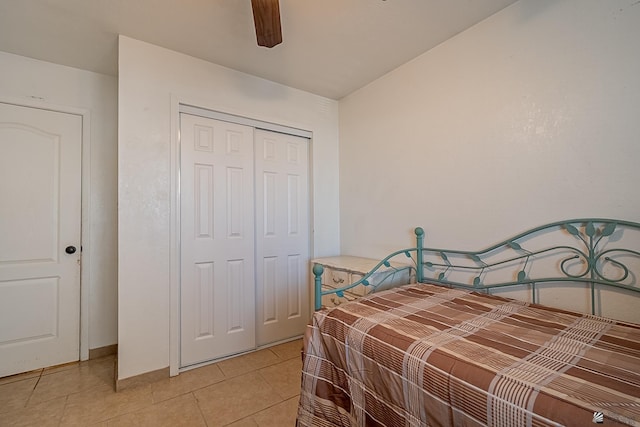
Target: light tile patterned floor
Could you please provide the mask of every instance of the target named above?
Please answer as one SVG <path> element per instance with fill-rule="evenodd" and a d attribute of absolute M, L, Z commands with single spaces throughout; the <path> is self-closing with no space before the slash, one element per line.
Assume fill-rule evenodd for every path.
<path fill-rule="evenodd" d="M 182 373 L 178 376 L 147 385 L 115 393 L 113 387 L 114 356 L 41 370 L 10 377 L 0 378 L 0 426 L 97 426 L 101 427 L 122 426 L 186 426 L 279 427 L 294 426 L 300 389 L 301 353 L 302 340 L 296 340 Z"/>

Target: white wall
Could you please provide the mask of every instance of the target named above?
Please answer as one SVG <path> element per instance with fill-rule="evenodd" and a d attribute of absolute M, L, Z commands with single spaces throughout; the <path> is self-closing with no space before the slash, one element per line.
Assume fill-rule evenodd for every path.
<path fill-rule="evenodd" d="M 90 173 L 88 180 L 83 181 L 83 188 L 90 188 L 89 199 L 83 198 L 83 212 L 89 212 L 89 229 L 82 232 L 89 235 L 89 244 L 83 247 L 83 266 L 89 267 L 89 349 L 111 345 L 117 343 L 117 275 L 116 256 L 117 218 L 116 214 L 117 190 L 116 179 L 117 121 L 117 79 L 113 77 L 0 52 L 0 98 L 37 105 L 88 110 L 90 114 L 90 160 L 88 165 Z"/>
<path fill-rule="evenodd" d="M 340 101 L 340 200 L 341 248 L 343 253 L 378 257 L 401 247 L 413 245 L 412 228 L 424 226 L 428 246 L 479 249 L 523 230 L 557 220 L 584 217 L 608 217 L 640 221 L 640 199 L 637 187 L 640 180 L 640 119 L 640 4 L 631 0 L 522 0 L 500 12 Z"/>
<path fill-rule="evenodd" d="M 171 234 L 177 202 L 171 196 L 175 190 L 175 182 L 171 182 L 172 162 L 176 142 L 171 127 L 178 115 L 172 109 L 172 99 L 190 100 L 201 107 L 313 131 L 313 143 L 314 255 L 319 256 L 337 253 L 339 245 L 338 186 L 338 117 L 337 102 L 248 75 L 194 58 L 125 37 L 119 37 L 119 141 L 118 145 L 119 187 L 119 273 L 119 343 L 118 378 L 123 379 L 169 366 L 171 349 L 175 350 L 177 343 L 170 344 L 170 293 L 175 274 L 171 267 L 172 246 L 176 236 Z"/>

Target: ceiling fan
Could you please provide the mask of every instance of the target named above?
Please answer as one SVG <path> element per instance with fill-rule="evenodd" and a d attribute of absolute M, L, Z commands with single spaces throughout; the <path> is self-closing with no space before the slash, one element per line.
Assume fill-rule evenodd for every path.
<path fill-rule="evenodd" d="M 253 12 L 257 41 L 257 45 L 271 48 L 282 43 L 282 37 L 279 6 L 279 0 L 251 0 Z"/>

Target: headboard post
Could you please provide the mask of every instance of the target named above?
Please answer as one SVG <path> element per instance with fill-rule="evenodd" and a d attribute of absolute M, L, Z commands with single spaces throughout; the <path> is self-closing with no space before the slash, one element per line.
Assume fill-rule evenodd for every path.
<path fill-rule="evenodd" d="M 314 293 L 315 291 L 314 299 L 314 306 L 316 311 L 320 310 L 322 303 L 321 296 L 322 280 L 322 276 L 324 269 L 323 265 L 318 264 L 314 264 L 312 271 L 315 277 L 314 280 Z"/>
<path fill-rule="evenodd" d="M 423 280 L 423 273 L 424 275 L 423 266 L 423 251 L 424 231 L 421 227 L 417 227 L 414 231 L 416 238 L 416 282 L 421 283 Z"/>
<path fill-rule="evenodd" d="M 594 279 L 596 279 L 595 268 L 596 268 L 595 259 L 596 261 L 595 247 L 594 243 L 593 234 L 590 231 L 587 233 L 589 237 L 589 256 L 588 260 L 590 272 L 590 278 L 591 280 L 589 284 L 590 285 L 591 303 L 591 314 L 595 315 L 596 311 L 595 310 L 595 284 Z M 593 223 L 589 222 L 586 228 L 591 228 Z"/>

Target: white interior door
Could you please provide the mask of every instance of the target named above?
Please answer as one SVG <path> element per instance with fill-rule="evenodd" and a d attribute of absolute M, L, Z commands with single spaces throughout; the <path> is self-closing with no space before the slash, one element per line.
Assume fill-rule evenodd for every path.
<path fill-rule="evenodd" d="M 259 346 L 302 334 L 309 319 L 309 283 L 308 279 L 309 241 L 308 139 L 264 130 L 256 130 L 256 243 L 257 339 Z"/>
<path fill-rule="evenodd" d="M 81 198 L 81 156 L 82 116 L 28 107 L 0 103 L 0 377 L 72 361 L 79 360 L 80 262 Z M 68 248 L 77 248 L 71 255 L 64 250 Z"/>
<path fill-rule="evenodd" d="M 181 170 L 180 175 L 181 225 L 181 338 L 180 367 L 187 366 L 255 348 L 254 199 L 253 128 L 182 113 L 180 117 Z"/>

